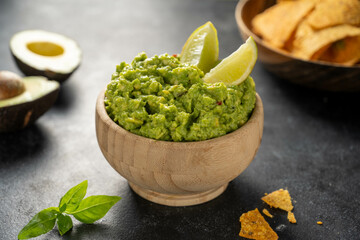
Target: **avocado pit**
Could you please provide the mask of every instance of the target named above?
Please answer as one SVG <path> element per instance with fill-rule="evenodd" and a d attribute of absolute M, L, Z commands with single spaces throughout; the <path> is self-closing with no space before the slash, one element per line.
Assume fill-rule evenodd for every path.
<path fill-rule="evenodd" d="M 21 77 L 14 73 L 9 71 L 0 71 L 0 100 L 2 100 L 14 97 L 19 95 L 25 91 L 25 86 L 21 78 Z"/>

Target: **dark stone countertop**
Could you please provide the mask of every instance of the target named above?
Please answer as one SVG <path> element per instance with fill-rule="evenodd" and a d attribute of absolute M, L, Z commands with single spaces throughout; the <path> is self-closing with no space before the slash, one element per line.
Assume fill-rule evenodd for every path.
<path fill-rule="evenodd" d="M 0 239 L 15 239 L 22 227 L 41 209 L 57 205 L 60 198 L 69 188 L 84 180 L 89 179 L 88 195 L 100 194 L 117 195 L 123 197 L 104 218 L 92 225 L 86 225 L 74 220 L 74 228 L 61 238 L 56 228 L 38 239 L 241 239 L 238 235 L 240 228 L 239 217 L 243 213 L 266 205 L 260 200 L 264 193 L 286 187 L 294 200 L 294 211 L 298 224 L 289 224 L 284 211 L 269 209 L 276 216 L 268 221 L 282 239 L 359 239 L 360 233 L 360 131 L 359 94 L 340 94 L 315 91 L 290 84 L 271 76 L 258 62 L 252 74 L 264 103 L 265 118 L 263 141 L 254 161 L 240 176 L 230 183 L 226 191 L 216 199 L 201 205 L 189 207 L 168 207 L 149 202 L 136 195 L 129 187 L 125 179 L 115 172 L 106 161 L 97 145 L 94 116 L 96 96 L 109 81 L 116 64 L 122 61 L 129 61 L 141 51 L 146 51 L 148 55 L 180 52 L 183 44 L 192 31 L 209 20 L 213 22 L 218 31 L 220 46 L 220 57 L 225 57 L 238 48 L 242 41 L 239 35 L 234 16 L 237 1 L 193 0 L 179 1 L 173 0 L 135 1 L 125 0 L 119 1 L 81 0 L 75 1 L 37 0 L 27 1 L 1 0 L 0 5 L 0 69 L 13 71 L 20 74 L 10 54 L 8 43 L 14 33 L 27 29 L 41 29 L 61 33 L 75 39 L 84 51 L 81 67 L 63 84 L 56 104 L 32 126 L 20 132 L 0 134 Z M 322 226 L 317 225 L 316 221 L 324 221 Z"/>

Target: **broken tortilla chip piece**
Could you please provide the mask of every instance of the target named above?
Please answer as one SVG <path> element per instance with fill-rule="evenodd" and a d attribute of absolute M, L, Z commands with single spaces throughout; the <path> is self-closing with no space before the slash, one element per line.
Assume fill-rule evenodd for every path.
<path fill-rule="evenodd" d="M 314 32 L 313 28 L 310 25 L 306 19 L 303 19 L 299 24 L 294 35 L 294 40 L 298 42 L 300 42 L 305 38 L 315 33 Z"/>
<path fill-rule="evenodd" d="M 330 47 L 332 43 L 338 41 L 347 37 L 351 37 L 360 36 L 360 28 L 349 25 L 344 24 L 340 25 L 314 32 L 313 34 L 309 35 L 309 34 L 302 37 L 294 40 L 294 54 L 298 57 L 308 60 L 316 60 L 320 57 L 322 53 L 326 51 L 328 47 Z M 321 51 L 321 54 L 316 52 Z"/>
<path fill-rule="evenodd" d="M 293 212 L 289 211 L 288 214 L 288 216 L 287 217 L 289 222 L 292 223 L 296 223 L 297 222 Z"/>
<path fill-rule="evenodd" d="M 314 32 L 313 28 L 310 25 L 306 19 L 303 19 L 299 24 L 292 37 L 291 42 L 290 41 L 288 42 L 286 47 L 289 52 L 293 52 L 300 44 L 306 37 L 311 36 Z"/>
<path fill-rule="evenodd" d="M 271 214 L 270 213 L 267 209 L 264 208 L 262 211 L 263 213 L 264 214 L 269 217 L 272 218 L 273 218 L 273 215 Z"/>
<path fill-rule="evenodd" d="M 290 195 L 288 191 L 289 190 L 280 189 L 278 190 L 273 192 L 261 198 L 261 199 L 271 207 L 279 208 L 289 212 L 290 211 L 293 209 L 293 205 L 292 204 Z"/>
<path fill-rule="evenodd" d="M 241 229 L 239 235 L 239 236 L 251 239 L 262 240 L 276 240 L 278 239 L 278 235 L 273 230 L 258 210 L 257 207 L 256 209 L 242 214 L 240 218 L 241 225 Z"/>
<path fill-rule="evenodd" d="M 319 60 L 325 61 L 329 61 L 349 66 L 351 66 L 358 62 L 360 59 L 360 36 L 356 37 L 350 37 L 334 42 L 325 52 L 320 55 Z"/>
<path fill-rule="evenodd" d="M 315 8 L 309 15 L 307 19 L 312 27 L 316 29 L 321 29 L 337 25 L 344 24 L 348 24 L 358 26 L 360 25 L 360 0 L 323 0 L 318 2 Z"/>
<path fill-rule="evenodd" d="M 299 22 L 314 8 L 314 4 L 312 2 L 304 1 L 283 1 L 266 10 L 262 13 L 257 15 L 252 22 L 254 32 L 262 37 L 266 41 L 270 44 L 276 47 L 281 48 L 285 46 L 287 41 L 290 39 L 296 28 Z"/>

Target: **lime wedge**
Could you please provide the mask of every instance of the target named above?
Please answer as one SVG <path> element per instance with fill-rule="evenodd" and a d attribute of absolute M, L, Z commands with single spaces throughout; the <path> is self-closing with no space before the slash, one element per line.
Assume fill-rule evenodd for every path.
<path fill-rule="evenodd" d="M 192 65 L 195 65 L 201 69 L 205 73 L 209 72 L 215 65 L 218 59 L 219 51 L 219 47 L 217 35 L 217 31 L 211 22 L 207 22 L 207 23 L 197 28 L 190 36 L 187 40 L 183 47 L 180 57 L 180 61 L 183 63 L 188 63 Z"/>
<path fill-rule="evenodd" d="M 250 36 L 245 43 L 240 46 L 239 49 L 234 52 L 229 56 L 221 61 L 220 63 L 204 76 L 204 81 L 208 83 L 223 82 L 228 86 L 238 85 L 244 81 L 250 74 L 256 62 L 257 58 L 257 47 L 254 39 Z"/>

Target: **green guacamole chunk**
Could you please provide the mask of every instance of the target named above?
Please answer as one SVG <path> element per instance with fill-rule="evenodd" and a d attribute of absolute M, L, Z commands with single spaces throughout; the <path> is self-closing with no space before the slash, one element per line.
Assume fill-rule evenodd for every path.
<path fill-rule="evenodd" d="M 172 141 L 199 141 L 221 136 L 240 128 L 249 118 L 254 108 L 256 99 L 255 92 L 255 85 L 253 80 L 250 76 L 240 85 L 228 87 L 221 82 L 213 84 L 203 82 L 204 73 L 196 66 L 180 63 L 179 58 L 165 54 L 148 58 L 145 53 L 139 53 L 130 65 L 123 62 L 116 66 L 116 71 L 113 75 L 105 93 L 105 104 L 106 110 L 111 119 L 122 127 L 131 132 L 142 136 L 159 140 Z"/>

